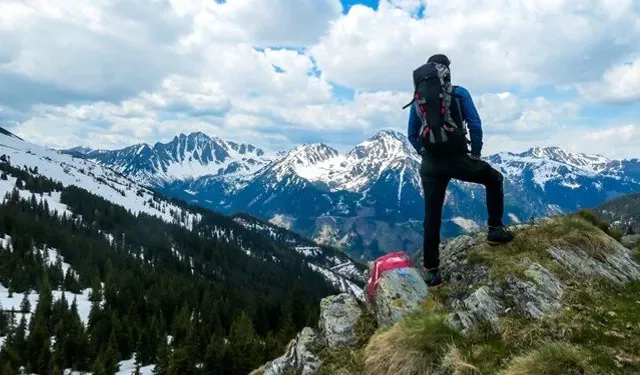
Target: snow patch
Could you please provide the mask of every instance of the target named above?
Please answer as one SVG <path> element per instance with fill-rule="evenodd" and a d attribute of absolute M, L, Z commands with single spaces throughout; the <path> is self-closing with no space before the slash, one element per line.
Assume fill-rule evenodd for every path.
<path fill-rule="evenodd" d="M 476 231 L 480 229 L 480 227 L 475 221 L 461 217 L 455 217 L 450 220 L 462 228 L 467 232 L 472 232 Z"/>
<path fill-rule="evenodd" d="M 179 224 L 191 230 L 195 222 L 201 221 L 201 215 L 188 212 L 185 218 L 181 218 L 182 208 L 165 201 L 156 201 L 151 191 L 145 187 L 140 185 L 108 168 L 89 160 L 75 158 L 69 155 L 23 141 L 15 138 L 0 134 L 0 154 L 4 154 L 8 158 L 11 165 L 18 167 L 27 166 L 38 169 L 37 174 L 50 178 L 67 186 L 73 185 L 81 187 L 116 204 L 126 208 L 134 214 L 145 213 L 159 218 L 167 222 Z M 46 194 L 39 197 L 46 200 L 51 208 L 57 210 L 61 213 L 69 213 L 68 208 L 61 204 L 59 194 L 52 193 L 50 197 Z M 16 178 L 9 177 L 8 180 L 0 180 L 0 193 L 4 194 L 14 189 Z M 29 198 L 31 193 L 27 196 L 21 193 L 22 198 Z"/>
<path fill-rule="evenodd" d="M 312 264 L 308 264 L 311 269 L 325 277 L 325 279 L 332 283 L 332 285 L 338 289 L 342 292 L 350 294 L 361 301 L 364 301 L 364 293 L 362 289 L 358 286 L 345 278 L 339 276 L 329 270 L 319 266 Z"/>

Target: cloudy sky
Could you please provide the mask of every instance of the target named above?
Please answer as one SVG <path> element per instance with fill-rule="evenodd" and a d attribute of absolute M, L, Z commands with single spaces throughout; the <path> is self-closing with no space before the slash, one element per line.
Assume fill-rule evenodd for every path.
<path fill-rule="evenodd" d="M 353 145 L 385 128 L 406 132 L 408 110 L 400 109 L 411 97 L 411 72 L 435 52 L 450 55 L 454 83 L 467 87 L 474 97 L 485 127 L 485 154 L 502 150 L 521 151 L 535 145 L 556 145 L 575 151 L 604 154 L 610 157 L 640 157 L 640 0 L 163 0 L 1 0 L 0 5 L 0 125 L 32 141 L 54 147 L 86 146 L 112 149 L 140 142 L 168 141 L 177 134 L 198 131 L 276 151 L 303 143 L 322 142 L 341 148 Z"/>

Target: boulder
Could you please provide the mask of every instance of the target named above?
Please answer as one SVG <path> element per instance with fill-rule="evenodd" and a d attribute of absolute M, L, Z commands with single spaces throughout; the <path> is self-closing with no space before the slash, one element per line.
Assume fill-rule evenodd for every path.
<path fill-rule="evenodd" d="M 422 302 L 426 300 L 428 296 L 428 288 L 417 269 L 413 267 L 404 267 L 389 270 L 384 272 L 381 276 L 376 286 L 374 294 L 376 299 L 372 303 L 377 321 L 380 326 L 389 326 L 394 324 L 400 320 L 409 313 L 419 309 Z"/>
<path fill-rule="evenodd" d="M 311 375 L 316 373 L 322 364 L 321 360 L 317 355 L 312 352 L 312 348 L 318 346 L 320 339 L 317 333 L 313 329 L 306 327 L 290 342 L 284 355 L 266 364 L 259 369 L 252 372 L 250 375 L 287 375 L 291 373 L 302 375 Z"/>
<path fill-rule="evenodd" d="M 635 234 L 631 235 L 627 235 L 622 237 L 620 243 L 627 248 L 632 249 L 636 247 L 636 246 L 640 244 L 640 234 Z"/>
<path fill-rule="evenodd" d="M 323 298 L 320 305 L 319 330 L 328 347 L 333 349 L 354 346 L 357 340 L 356 335 L 356 326 L 360 318 L 362 311 L 354 297 L 348 294 L 344 293 L 343 294 L 335 295 Z"/>

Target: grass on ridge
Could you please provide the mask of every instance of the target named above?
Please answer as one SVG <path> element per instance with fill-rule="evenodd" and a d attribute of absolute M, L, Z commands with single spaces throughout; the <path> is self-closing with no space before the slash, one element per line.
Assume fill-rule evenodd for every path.
<path fill-rule="evenodd" d="M 559 277 L 565 285 L 562 309 L 535 321 L 510 313 L 502 316 L 497 333 L 486 323 L 478 324 L 469 335 L 462 335 L 448 325 L 446 321 L 449 310 L 445 302 L 455 291 L 449 286 L 433 289 L 429 300 L 423 304 L 423 308 L 392 327 L 377 330 L 366 345 L 362 340 L 358 348 L 322 358 L 331 362 L 322 367 L 331 370 L 320 374 L 410 375 L 429 375 L 435 368 L 454 375 L 491 374 L 505 375 L 640 374 L 640 282 L 618 285 L 599 278 L 584 278 L 571 276 L 545 253 L 550 246 L 564 246 L 580 248 L 597 258 L 611 251 L 611 237 L 600 229 L 593 226 L 590 220 L 577 215 L 568 215 L 555 218 L 545 225 L 517 231 L 515 240 L 510 244 L 497 248 L 481 245 L 469 254 L 469 261 L 488 263 L 491 267 L 491 278 L 495 281 L 502 281 L 508 276 L 524 277 L 524 272 L 531 262 L 538 262 Z M 374 327 L 370 325 L 361 331 L 364 338 L 373 331 Z M 640 246 L 636 254 L 640 261 Z"/>
<path fill-rule="evenodd" d="M 514 241 L 499 247 L 492 247 L 486 244 L 478 245 L 468 256 L 468 261 L 472 263 L 488 263 L 491 267 L 490 278 L 495 281 L 504 281 L 509 276 L 525 278 L 524 272 L 533 261 L 539 263 L 561 278 L 569 276 L 566 270 L 551 259 L 546 250 L 554 246 L 580 248 L 596 259 L 602 259 L 606 253 L 611 251 L 611 237 L 601 230 L 592 225 L 588 220 L 576 215 L 567 215 L 554 218 L 544 225 L 524 229 L 517 231 Z"/>

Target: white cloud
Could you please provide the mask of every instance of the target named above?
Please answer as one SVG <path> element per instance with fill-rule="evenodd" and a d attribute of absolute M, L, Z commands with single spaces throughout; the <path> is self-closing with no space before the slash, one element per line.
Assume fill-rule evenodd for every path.
<path fill-rule="evenodd" d="M 530 137 L 530 133 L 547 134 L 559 125 L 565 125 L 568 121 L 576 118 L 580 109 L 578 101 L 554 101 L 540 96 L 530 99 L 522 99 L 508 92 L 495 94 L 484 94 L 477 97 L 474 101 L 484 124 L 485 133 L 501 133 L 505 134 L 522 133 Z"/>
<path fill-rule="evenodd" d="M 579 85 L 578 88 L 582 94 L 590 100 L 595 102 L 616 103 L 628 103 L 640 101 L 640 55 L 635 60 L 617 65 L 607 70 L 600 81 Z"/>
<path fill-rule="evenodd" d="M 144 90 L 152 90 L 169 74 L 195 76 L 217 70 L 222 58 L 246 58 L 256 45 L 283 45 L 312 43 L 328 26 L 329 22 L 340 14 L 341 8 L 339 0 L 273 0 L 267 7 L 259 0 L 235 0 L 220 4 L 210 0 L 126 2 L 68 0 L 52 2 L 44 0 L 5 0 L 0 5 L 0 78 L 4 83 L 0 89 L 0 100 L 9 102 L 15 105 L 43 101 L 59 104 L 72 100 L 103 100 L 118 101 L 133 96 Z M 44 89 L 48 90 L 50 95 L 36 94 Z M 250 58 L 245 64 L 251 65 L 255 60 Z M 259 66 L 254 75 L 260 76 Z"/>
<path fill-rule="evenodd" d="M 640 144 L 640 124 L 627 124 L 622 123 L 607 125 L 600 129 L 586 129 L 582 127 L 572 127 L 561 126 L 551 137 L 539 139 L 534 142 L 530 139 L 520 139 L 502 134 L 488 135 L 485 145 L 485 155 L 502 151 L 521 152 L 534 146 L 557 146 L 571 152 L 579 152 L 591 154 L 599 154 L 613 159 L 632 158 L 638 158 L 638 144 Z"/>
<path fill-rule="evenodd" d="M 515 0 L 381 0 L 378 11 L 357 4 L 344 16 L 339 0 L 272 0 L 267 7 L 259 0 L 234 0 L 219 4 L 211 0 L 156 0 L 148 2 L 4 0 L 0 6 L 0 124 L 35 142 L 57 147 L 81 145 L 114 148 L 136 143 L 168 140 L 180 132 L 202 131 L 225 138 L 252 143 L 268 149 L 284 149 L 301 142 L 324 142 L 334 145 L 352 145 L 386 127 L 406 132 L 408 110 L 400 109 L 410 99 L 411 71 L 435 52 L 445 52 L 452 58 L 454 81 L 470 89 L 483 120 L 486 137 L 484 154 L 502 149 L 566 142 L 576 129 L 582 101 L 576 97 L 560 100 L 552 96 L 527 94 L 528 100 L 507 92 L 517 85 L 532 89 L 546 85 L 574 89 L 593 100 L 597 91 L 609 102 L 630 102 L 638 99 L 640 7 L 632 0 L 548 0 L 535 2 Z M 634 156 L 634 149 L 612 137 L 596 147 L 615 146 L 608 154 Z M 355 92 L 353 100 L 336 97 L 331 83 L 341 85 Z M 426 6 L 425 18 L 419 20 L 416 13 Z"/>
<path fill-rule="evenodd" d="M 382 0 L 378 11 L 355 5 L 349 13 L 334 22 L 326 35 L 309 50 L 329 79 L 347 86 L 375 90 L 411 88 L 411 72 L 434 53 L 446 53 L 452 58 L 453 81 L 478 89 L 507 89 L 514 84 L 531 87 L 546 84 L 562 84 L 582 82 L 598 75 L 614 61 L 638 50 L 637 41 L 640 37 L 639 9 L 632 1 L 559 0 L 547 1 L 535 1 L 436 0 L 428 2 L 425 19 L 418 19 Z"/>

